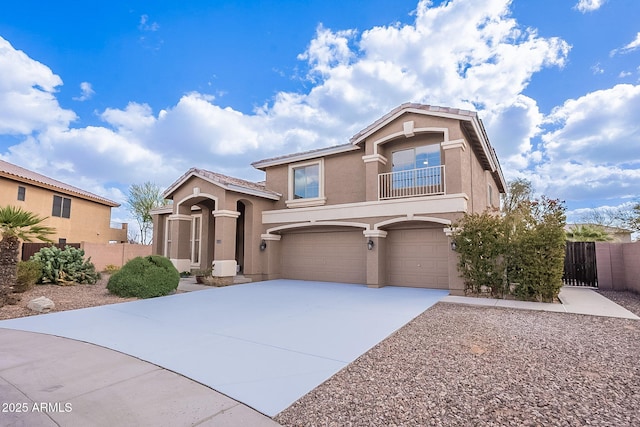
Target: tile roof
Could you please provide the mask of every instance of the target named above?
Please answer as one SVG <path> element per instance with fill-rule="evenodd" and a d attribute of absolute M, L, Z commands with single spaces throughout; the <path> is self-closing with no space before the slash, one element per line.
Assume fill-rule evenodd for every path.
<path fill-rule="evenodd" d="M 304 151 L 261 160 L 251 163 L 251 165 L 258 169 L 261 169 L 268 166 L 285 163 L 289 160 L 295 159 L 300 160 L 318 157 L 325 155 L 329 155 L 357 149 L 352 143 L 343 144 Z"/>
<path fill-rule="evenodd" d="M 261 195 L 271 198 L 278 199 L 282 194 L 267 189 L 265 181 L 259 182 L 253 182 L 225 175 L 207 170 L 194 167 L 190 169 L 172 184 L 164 193 L 165 197 L 169 196 L 174 191 L 185 181 L 191 176 L 196 175 L 213 183 L 215 183 L 228 190 L 252 193 L 250 192 L 264 193 Z"/>
<path fill-rule="evenodd" d="M 0 176 L 14 180 L 27 183 L 44 188 L 89 200 L 112 207 L 117 207 L 121 205 L 116 202 L 62 182 L 48 177 L 2 160 L 0 160 Z"/>
<path fill-rule="evenodd" d="M 448 114 L 462 116 L 477 117 L 477 112 L 454 108 L 414 103 L 404 103 L 389 112 L 351 137 L 350 140 L 353 143 L 363 136 L 365 134 L 374 129 L 400 112 L 407 109 L 421 110 L 435 113 Z"/>

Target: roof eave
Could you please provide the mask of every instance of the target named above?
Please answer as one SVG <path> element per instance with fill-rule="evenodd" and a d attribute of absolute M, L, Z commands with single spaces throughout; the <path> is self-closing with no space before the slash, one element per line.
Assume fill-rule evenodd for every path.
<path fill-rule="evenodd" d="M 291 155 L 280 158 L 272 159 L 267 159 L 254 162 L 251 164 L 255 169 L 264 170 L 269 167 L 292 163 L 331 155 L 344 153 L 346 152 L 359 150 L 360 148 L 351 144 L 343 144 L 341 145 L 313 151 L 314 152 L 295 153 Z"/>

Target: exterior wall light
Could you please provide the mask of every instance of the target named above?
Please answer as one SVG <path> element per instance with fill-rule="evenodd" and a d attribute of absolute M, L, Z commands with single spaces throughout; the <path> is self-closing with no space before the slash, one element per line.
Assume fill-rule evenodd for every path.
<path fill-rule="evenodd" d="M 375 245 L 373 240 L 369 239 L 367 243 L 368 250 L 373 250 L 373 249 Z"/>
<path fill-rule="evenodd" d="M 260 249 L 260 251 L 264 251 L 266 249 L 267 245 L 265 240 L 262 240 L 259 247 Z"/>
<path fill-rule="evenodd" d="M 451 241 L 451 249 L 452 251 L 456 251 L 457 247 L 457 245 L 455 241 Z"/>

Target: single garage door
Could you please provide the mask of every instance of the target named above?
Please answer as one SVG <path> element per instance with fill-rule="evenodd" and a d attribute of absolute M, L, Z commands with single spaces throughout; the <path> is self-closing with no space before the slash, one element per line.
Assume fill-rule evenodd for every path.
<path fill-rule="evenodd" d="M 449 249 L 448 240 L 442 228 L 426 229 L 415 229 L 390 230 L 386 238 L 387 248 L 387 269 L 388 281 L 389 285 L 402 286 L 448 289 L 448 253 Z"/>
<path fill-rule="evenodd" d="M 293 233 L 284 234 L 281 239 L 282 255 L 282 277 L 290 279 L 321 281 L 330 281 L 350 283 L 366 283 L 366 241 L 361 231 L 333 231 L 329 232 L 315 232 Z"/>

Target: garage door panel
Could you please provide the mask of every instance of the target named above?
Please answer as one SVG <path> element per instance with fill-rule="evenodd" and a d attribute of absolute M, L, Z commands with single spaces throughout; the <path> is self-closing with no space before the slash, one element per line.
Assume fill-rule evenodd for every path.
<path fill-rule="evenodd" d="M 352 283 L 366 283 L 366 245 L 361 231 L 337 232 L 317 232 L 285 234 L 282 239 L 282 277 L 290 279 L 326 281 L 332 281 Z"/>
<path fill-rule="evenodd" d="M 387 238 L 387 271 L 388 283 L 392 285 L 448 289 L 449 282 L 448 277 L 448 240 L 442 229 L 408 229 L 406 230 L 389 230 Z"/>

